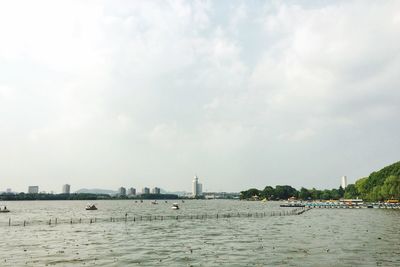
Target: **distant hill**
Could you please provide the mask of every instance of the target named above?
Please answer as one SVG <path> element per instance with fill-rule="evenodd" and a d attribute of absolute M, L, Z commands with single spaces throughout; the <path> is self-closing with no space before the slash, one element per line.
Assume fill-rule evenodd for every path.
<path fill-rule="evenodd" d="M 110 190 L 106 189 L 90 189 L 82 188 L 84 189 L 80 189 L 74 192 L 79 194 L 82 193 L 99 194 L 104 194 L 113 195 L 117 194 L 117 191 Z"/>

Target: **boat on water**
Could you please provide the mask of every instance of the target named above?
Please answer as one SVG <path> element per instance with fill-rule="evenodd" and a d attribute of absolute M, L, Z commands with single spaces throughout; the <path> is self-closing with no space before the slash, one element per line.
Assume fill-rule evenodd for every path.
<path fill-rule="evenodd" d="M 6 206 L 2 206 L 4 207 L 0 207 L 0 213 L 6 213 L 10 212 L 9 208 L 8 210 Z"/>
<path fill-rule="evenodd" d="M 159 203 L 155 200 L 150 203 L 152 204 L 157 204 Z"/>
<path fill-rule="evenodd" d="M 88 210 L 97 210 L 97 206 L 96 208 L 95 204 L 88 204 L 85 209 Z"/>
<path fill-rule="evenodd" d="M 171 209 L 176 210 L 180 209 L 179 208 L 179 207 L 178 203 L 173 203 Z"/>

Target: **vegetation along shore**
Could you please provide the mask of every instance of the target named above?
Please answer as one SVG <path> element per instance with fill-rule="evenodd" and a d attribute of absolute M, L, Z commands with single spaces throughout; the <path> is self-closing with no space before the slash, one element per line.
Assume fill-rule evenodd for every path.
<path fill-rule="evenodd" d="M 382 201 L 390 199 L 400 199 L 400 161 L 383 168 L 379 171 L 373 172 L 367 177 L 362 178 L 358 180 L 353 184 L 349 184 L 345 189 L 341 187 L 329 190 L 330 189 L 320 190 L 314 188 L 308 189 L 303 187 L 299 190 L 296 189 L 288 185 L 278 185 L 274 188 L 271 186 L 267 186 L 261 190 L 254 188 L 249 189 L 241 192 L 240 197 L 242 199 L 249 199 L 256 198 L 272 200 L 281 200 L 293 197 L 304 200 L 336 200 L 342 198 L 361 198 L 367 201 L 375 202 L 376 201 Z"/>

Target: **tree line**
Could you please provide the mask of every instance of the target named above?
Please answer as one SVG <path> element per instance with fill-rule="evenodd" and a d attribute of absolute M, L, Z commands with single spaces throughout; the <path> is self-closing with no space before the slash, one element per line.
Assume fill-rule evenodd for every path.
<path fill-rule="evenodd" d="M 240 197 L 242 199 L 250 199 L 256 196 L 261 199 L 276 200 L 281 200 L 293 197 L 304 200 L 336 200 L 342 198 L 350 199 L 353 198 L 361 198 L 367 201 L 384 201 L 390 199 L 400 199 L 400 162 L 396 162 L 376 172 L 371 173 L 368 177 L 362 178 L 356 181 L 355 184 L 350 184 L 344 189 L 340 187 L 336 189 L 332 189 L 318 190 L 314 188 L 309 189 L 302 187 L 299 191 L 288 185 L 278 185 L 274 188 L 270 186 L 266 186 L 264 189 L 260 190 L 253 188 L 241 192 Z"/>
<path fill-rule="evenodd" d="M 240 199 L 250 199 L 256 196 L 261 199 L 276 200 L 284 200 L 293 197 L 304 200 L 315 200 L 320 199 L 324 200 L 337 199 L 344 197 L 345 191 L 341 186 L 337 189 L 325 190 L 318 190 L 314 188 L 308 189 L 303 187 L 299 190 L 296 189 L 288 185 L 278 185 L 274 188 L 271 186 L 266 186 L 263 190 L 259 190 L 255 188 L 250 189 L 245 191 L 241 191 L 240 195 Z"/>
<path fill-rule="evenodd" d="M 400 199 L 400 162 L 396 162 L 396 163 L 389 165 L 378 171 L 372 173 L 367 177 L 362 178 L 356 181 L 355 184 L 350 184 L 345 190 L 349 192 L 348 195 L 350 197 L 357 197 L 362 198 L 368 201 L 382 201 L 390 199 Z"/>

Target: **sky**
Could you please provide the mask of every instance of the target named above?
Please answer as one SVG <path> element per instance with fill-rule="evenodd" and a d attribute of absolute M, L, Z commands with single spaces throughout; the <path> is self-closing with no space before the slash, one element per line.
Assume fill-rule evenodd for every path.
<path fill-rule="evenodd" d="M 398 160 L 400 148 L 400 1 L 96 1 L 40 1 L 1 1 L 0 6 L 0 190 L 27 191 L 28 185 L 39 185 L 40 190 L 60 192 L 63 184 L 71 184 L 73 191 L 83 188 L 102 188 L 115 190 L 121 186 L 138 188 L 157 186 L 169 191 L 190 190 L 193 176 L 198 175 L 205 191 L 240 191 L 245 189 L 288 184 L 296 187 L 337 188 L 340 184 L 340 177 L 346 174 L 350 183 Z"/>

